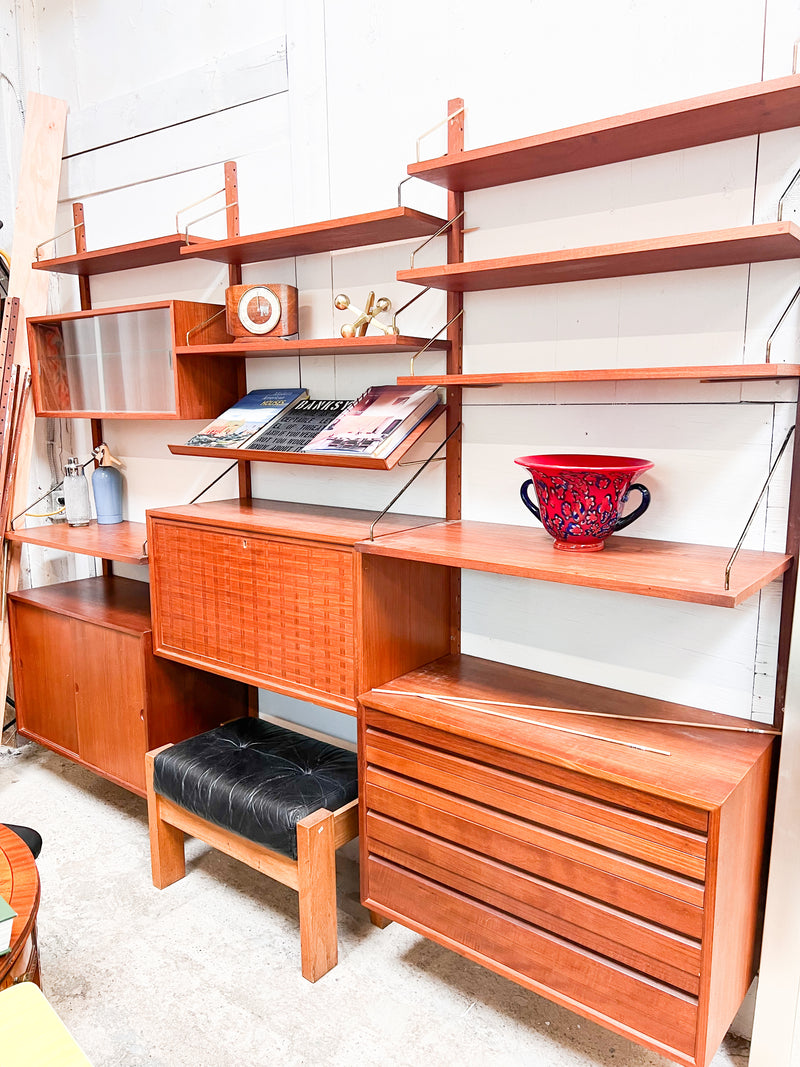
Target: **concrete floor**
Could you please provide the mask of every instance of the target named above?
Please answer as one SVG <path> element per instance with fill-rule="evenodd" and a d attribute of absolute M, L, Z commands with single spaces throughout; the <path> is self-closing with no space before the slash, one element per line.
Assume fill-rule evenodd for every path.
<path fill-rule="evenodd" d="M 300 977 L 296 894 L 195 841 L 187 842 L 187 878 L 161 892 L 151 885 L 145 802 L 35 744 L 16 749 L 0 748 L 0 812 L 4 820 L 36 826 L 45 840 L 38 863 L 42 882 L 39 933 L 44 992 L 95 1067 L 322 1067 L 451 1067 L 665 1067 L 669 1062 L 395 924 L 382 931 L 372 926 L 358 899 L 357 841 L 338 853 L 340 965 L 313 986 Z M 746 1067 L 748 1043 L 729 1034 L 712 1067 Z"/>

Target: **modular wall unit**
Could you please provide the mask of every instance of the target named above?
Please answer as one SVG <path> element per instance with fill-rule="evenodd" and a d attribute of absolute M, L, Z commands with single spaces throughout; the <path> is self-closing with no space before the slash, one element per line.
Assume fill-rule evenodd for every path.
<path fill-rule="evenodd" d="M 775 731 L 692 708 L 455 654 L 362 695 L 359 714 L 362 898 L 368 907 L 683 1064 L 708 1067 L 755 974 Z M 613 536 L 600 553 L 556 552 L 542 530 L 451 519 L 356 546 L 365 563 L 364 587 L 377 560 L 417 559 L 454 573 L 462 568 L 733 609 L 776 579 L 784 585 L 775 721 L 780 724 L 795 586 L 798 508 L 794 478 L 786 552 L 738 552 L 722 547 Z M 559 131 L 412 164 L 408 173 L 447 187 L 451 195 L 800 124 L 800 76 L 790 77 Z M 443 289 L 453 298 L 469 292 L 800 257 L 800 232 L 793 223 L 782 222 L 477 261 L 456 261 L 399 271 L 398 279 Z M 798 365 L 763 363 L 720 366 L 497 371 L 406 376 L 399 381 L 442 385 L 455 392 L 473 386 L 569 381 L 659 380 L 797 380 Z"/>
<path fill-rule="evenodd" d="M 442 374 L 398 378 L 401 384 L 438 384 L 448 390 L 445 520 L 251 499 L 248 451 L 223 451 L 239 465 L 241 499 L 154 509 L 148 513 L 147 552 L 137 550 L 141 527 L 119 534 L 17 530 L 12 538 L 117 559 L 150 559 L 154 661 L 246 687 L 258 686 L 359 716 L 362 896 L 368 907 L 689 1067 L 707 1067 L 753 976 L 774 731 L 752 732 L 737 719 L 459 655 L 459 575 L 465 569 L 732 609 L 775 580 L 785 585 L 775 718 L 780 718 L 796 578 L 798 487 L 793 486 L 785 552 L 742 551 L 730 568 L 728 548 L 614 536 L 601 553 L 555 553 L 546 535 L 530 528 L 461 521 L 461 400 L 464 387 L 540 382 L 680 379 L 759 380 L 798 379 L 800 364 L 758 364 L 462 374 L 463 292 L 800 257 L 800 230 L 785 222 L 470 262 L 463 262 L 463 192 L 800 125 L 800 77 L 794 76 L 464 153 L 462 101 L 451 101 L 446 157 L 412 165 L 408 172 L 448 189 L 447 221 L 403 207 L 248 236 L 238 235 L 233 165 L 226 165 L 227 239 L 156 240 L 38 263 L 36 267 L 88 275 L 151 263 L 199 258 L 228 264 L 230 285 L 241 283 L 241 264 L 447 233 L 446 263 L 400 271 L 397 278 L 447 291 L 447 339 L 430 346 L 446 359 Z M 349 355 L 415 349 L 415 337 L 276 339 L 244 346 L 191 328 L 176 330 L 178 301 L 153 305 L 47 317 L 30 322 L 39 414 L 73 417 L 213 418 L 244 390 L 246 356 Z M 113 383 L 118 371 L 116 350 L 107 359 L 102 318 L 158 311 L 176 372 L 174 399 L 162 410 L 121 390 L 122 401 L 73 400 L 74 361 Z M 25 730 L 63 752 L 138 790 L 130 772 L 111 770 L 82 748 L 82 709 L 71 702 L 66 722 L 34 709 Z M 58 635 L 77 621 L 44 590 L 15 595 L 15 613 L 48 612 L 47 629 Z M 15 661 L 24 685 L 35 686 L 24 644 L 38 641 L 30 624 Z M 95 345 L 65 344 L 74 322 L 100 337 Z M 103 620 L 108 586 L 93 584 L 94 612 Z M 207 387 L 206 366 L 225 388 Z M 129 713 L 137 747 L 143 728 Z M 139 623 L 138 641 L 149 642 L 149 627 Z M 76 647 L 68 634 L 57 647 Z"/>

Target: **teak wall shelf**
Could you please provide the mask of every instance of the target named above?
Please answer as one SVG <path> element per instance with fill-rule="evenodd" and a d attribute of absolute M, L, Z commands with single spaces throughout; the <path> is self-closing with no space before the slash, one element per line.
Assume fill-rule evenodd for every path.
<path fill-rule="evenodd" d="M 342 337 L 285 339 L 281 338 L 267 339 L 238 344 L 197 345 L 179 346 L 176 350 L 176 355 L 187 356 L 195 354 L 260 358 L 266 356 L 289 356 L 390 354 L 400 352 L 414 352 L 427 345 L 428 351 L 449 351 L 450 345 L 446 339 L 432 340 L 402 335 L 378 335 L 349 338 Z"/>
<path fill-rule="evenodd" d="M 759 737 L 751 747 L 740 719 L 729 720 L 731 733 L 669 725 L 667 718 L 719 724 L 719 716 L 467 657 L 449 656 L 363 695 L 359 714 L 362 898 L 366 905 L 688 1067 L 707 1067 L 754 975 L 763 846 L 767 831 L 772 737 Z M 794 475 L 786 553 L 739 552 L 724 588 L 731 549 L 614 536 L 596 553 L 557 552 L 542 530 L 452 520 L 358 544 L 365 567 L 361 585 L 368 594 L 375 560 L 413 559 L 451 572 L 463 568 L 732 608 L 777 578 L 785 578 L 774 717 L 781 720 L 796 581 L 798 478 Z M 800 76 L 788 78 L 469 152 L 449 144 L 447 157 L 410 165 L 408 173 L 448 187 L 452 206 L 463 192 L 800 124 Z M 397 279 L 445 290 L 453 300 L 465 292 L 800 258 L 800 228 L 780 222 L 715 231 L 466 262 L 460 254 L 439 265 L 398 271 Z M 401 377 L 401 384 L 486 385 L 537 382 L 680 379 L 736 381 L 797 378 L 797 364 L 526 371 L 467 375 L 449 365 L 444 374 Z M 648 724 L 501 706 L 502 701 L 657 718 Z M 470 709 L 425 700 L 416 694 L 490 702 Z M 548 720 L 580 735 L 512 721 L 508 716 Z M 449 125 L 461 120 L 461 101 L 450 102 Z M 460 469 L 451 465 L 448 484 L 459 481 Z M 642 743 L 661 751 L 642 754 Z"/>
<path fill-rule="evenodd" d="M 453 574 L 464 568 L 731 608 L 784 575 L 784 605 L 794 606 L 798 478 L 793 480 L 787 553 L 740 552 L 724 589 L 729 549 L 613 536 L 602 552 L 578 556 L 554 551 L 546 534 L 529 528 L 457 521 L 460 515 L 460 386 L 506 382 L 683 379 L 760 380 L 798 377 L 798 365 L 615 369 L 462 375 L 462 292 L 799 258 L 800 230 L 792 223 L 774 223 L 463 263 L 462 191 L 800 125 L 800 76 L 791 77 L 463 153 L 463 100 L 449 101 L 448 156 L 409 167 L 409 172 L 448 187 L 446 264 L 398 272 L 398 279 L 447 290 L 448 339 L 446 373 L 436 378 L 400 378 L 401 384 L 447 384 L 447 521 L 393 514 L 381 519 L 370 541 L 373 513 L 249 499 L 249 463 L 240 463 L 240 499 L 149 511 L 155 661 L 214 678 L 262 687 L 359 716 L 362 894 L 369 907 L 689 1067 L 707 1067 L 752 977 L 763 842 L 766 834 L 772 737 L 632 721 L 638 715 L 722 725 L 722 716 L 457 655 L 460 601 Z M 231 164 L 226 164 L 227 239 L 178 246 L 178 256 L 228 263 L 231 285 L 241 281 L 240 265 L 434 235 L 445 220 L 403 207 L 240 237 Z M 95 671 L 77 690 L 99 692 L 94 709 L 71 704 L 72 680 L 87 664 L 71 660 L 89 620 L 52 601 L 49 589 L 19 594 L 17 611 L 31 619 L 16 647 L 35 659 L 42 631 L 51 634 L 47 652 L 68 679 L 64 720 L 42 699 L 25 729 L 66 754 L 137 790 L 138 783 L 82 749 L 80 720 L 90 723 L 88 745 L 103 750 L 113 726 L 102 716 L 104 684 Z M 202 379 L 229 372 L 238 384 L 232 398 L 208 386 L 214 411 L 189 414 L 179 403 L 167 418 L 212 418 L 241 394 L 245 358 L 225 336 L 195 335 L 191 346 L 174 331 L 175 366 Z M 630 723 L 586 717 L 581 736 L 424 700 L 414 693 L 560 705 L 630 716 Z M 87 309 L 89 273 L 144 264 L 177 251 L 172 238 L 87 253 L 35 265 L 78 272 Z M 352 354 L 416 348 L 416 338 L 269 342 L 252 355 Z M 101 629 L 116 630 L 107 612 L 114 591 L 93 584 L 83 588 Z M 790 636 L 785 606 L 778 660 L 777 716 Z M 99 532 L 52 534 L 54 543 L 101 547 Z M 108 413 L 56 403 L 39 413 L 88 416 Z M 139 751 L 141 729 L 125 711 L 122 728 L 136 736 L 126 752 Z M 546 712 L 565 732 L 583 721 L 578 716 Z M 257 453 L 258 460 L 316 462 L 317 457 Z M 105 633 L 111 663 L 128 655 Z M 45 534 L 26 530 L 11 536 L 42 545 Z M 223 459 L 256 459 L 248 451 L 218 450 Z M 41 682 L 19 659 L 24 688 Z M 177 454 L 216 455 L 216 450 L 172 447 Z"/>
<path fill-rule="evenodd" d="M 181 255 L 190 258 L 202 258 L 230 264 L 243 264 L 398 241 L 430 236 L 445 224 L 445 220 L 405 207 L 398 207 L 386 210 L 221 240 L 184 248 Z"/>
<path fill-rule="evenodd" d="M 91 556 L 95 558 L 136 565 L 145 565 L 148 561 L 146 546 L 147 533 L 145 524 L 127 521 L 110 525 L 101 525 L 93 520 L 89 525 L 80 527 L 69 526 L 66 522 L 7 531 L 6 537 L 10 541 L 30 544 L 49 549 Z"/>
<path fill-rule="evenodd" d="M 31 266 L 35 269 L 71 275 L 94 276 L 130 269 L 180 261 L 180 250 L 187 245 L 199 244 L 203 239 L 176 233 L 161 237 L 90 251 L 77 252 L 70 255 L 34 261 Z"/>
<path fill-rule="evenodd" d="M 551 536 L 537 529 L 479 522 L 461 521 L 432 525 L 383 537 L 357 546 L 361 552 L 541 580 L 724 607 L 734 607 L 786 572 L 792 564 L 792 555 L 744 550 L 738 554 L 731 573 L 729 590 L 724 587 L 725 569 L 732 549 L 613 535 L 599 552 L 580 553 L 554 550 Z"/>
<path fill-rule="evenodd" d="M 310 453 L 269 451 L 250 449 L 233 449 L 179 445 L 167 445 L 172 454 L 245 461 L 290 463 L 299 465 L 381 470 L 392 469 L 398 465 L 406 454 L 445 412 L 445 406 L 439 405 L 423 419 L 387 457 L 377 457 L 326 453 L 314 454 Z"/>
<path fill-rule="evenodd" d="M 490 187 L 708 144 L 797 126 L 800 109 L 800 74 L 693 98 L 520 139 L 411 164 L 407 173 L 452 190 L 466 191 Z"/>
<path fill-rule="evenodd" d="M 472 386 L 492 386 L 508 384 L 527 384 L 602 381 L 692 380 L 703 382 L 790 380 L 800 377 L 800 364 L 765 363 L 761 364 L 745 364 L 696 366 L 595 368 L 591 369 L 472 373 L 456 375 L 408 375 L 398 377 L 397 383 L 403 385 Z"/>
<path fill-rule="evenodd" d="M 779 222 L 660 238 L 547 252 L 398 271 L 397 279 L 449 291 L 464 292 L 638 275 L 800 258 L 800 230 L 794 223 Z"/>

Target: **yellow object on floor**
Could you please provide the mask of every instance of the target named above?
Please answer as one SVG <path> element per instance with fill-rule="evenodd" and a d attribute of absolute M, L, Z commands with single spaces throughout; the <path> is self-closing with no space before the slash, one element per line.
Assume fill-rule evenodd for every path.
<path fill-rule="evenodd" d="M 83 1054 L 38 986 L 30 982 L 23 982 L 0 991 L 0 1062 L 3 1067 L 91 1067 L 90 1061 Z"/>

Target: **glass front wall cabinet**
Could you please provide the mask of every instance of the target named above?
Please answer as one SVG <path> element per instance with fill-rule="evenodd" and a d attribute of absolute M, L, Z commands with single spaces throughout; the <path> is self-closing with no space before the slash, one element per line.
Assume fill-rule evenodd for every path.
<path fill-rule="evenodd" d="M 213 418 L 237 399 L 237 359 L 221 359 L 188 351 L 194 345 L 220 343 L 228 340 L 221 306 L 183 301 L 165 302 L 28 319 L 34 399 L 37 415 L 61 417 Z M 177 345 L 183 348 L 181 356 L 174 355 Z"/>

